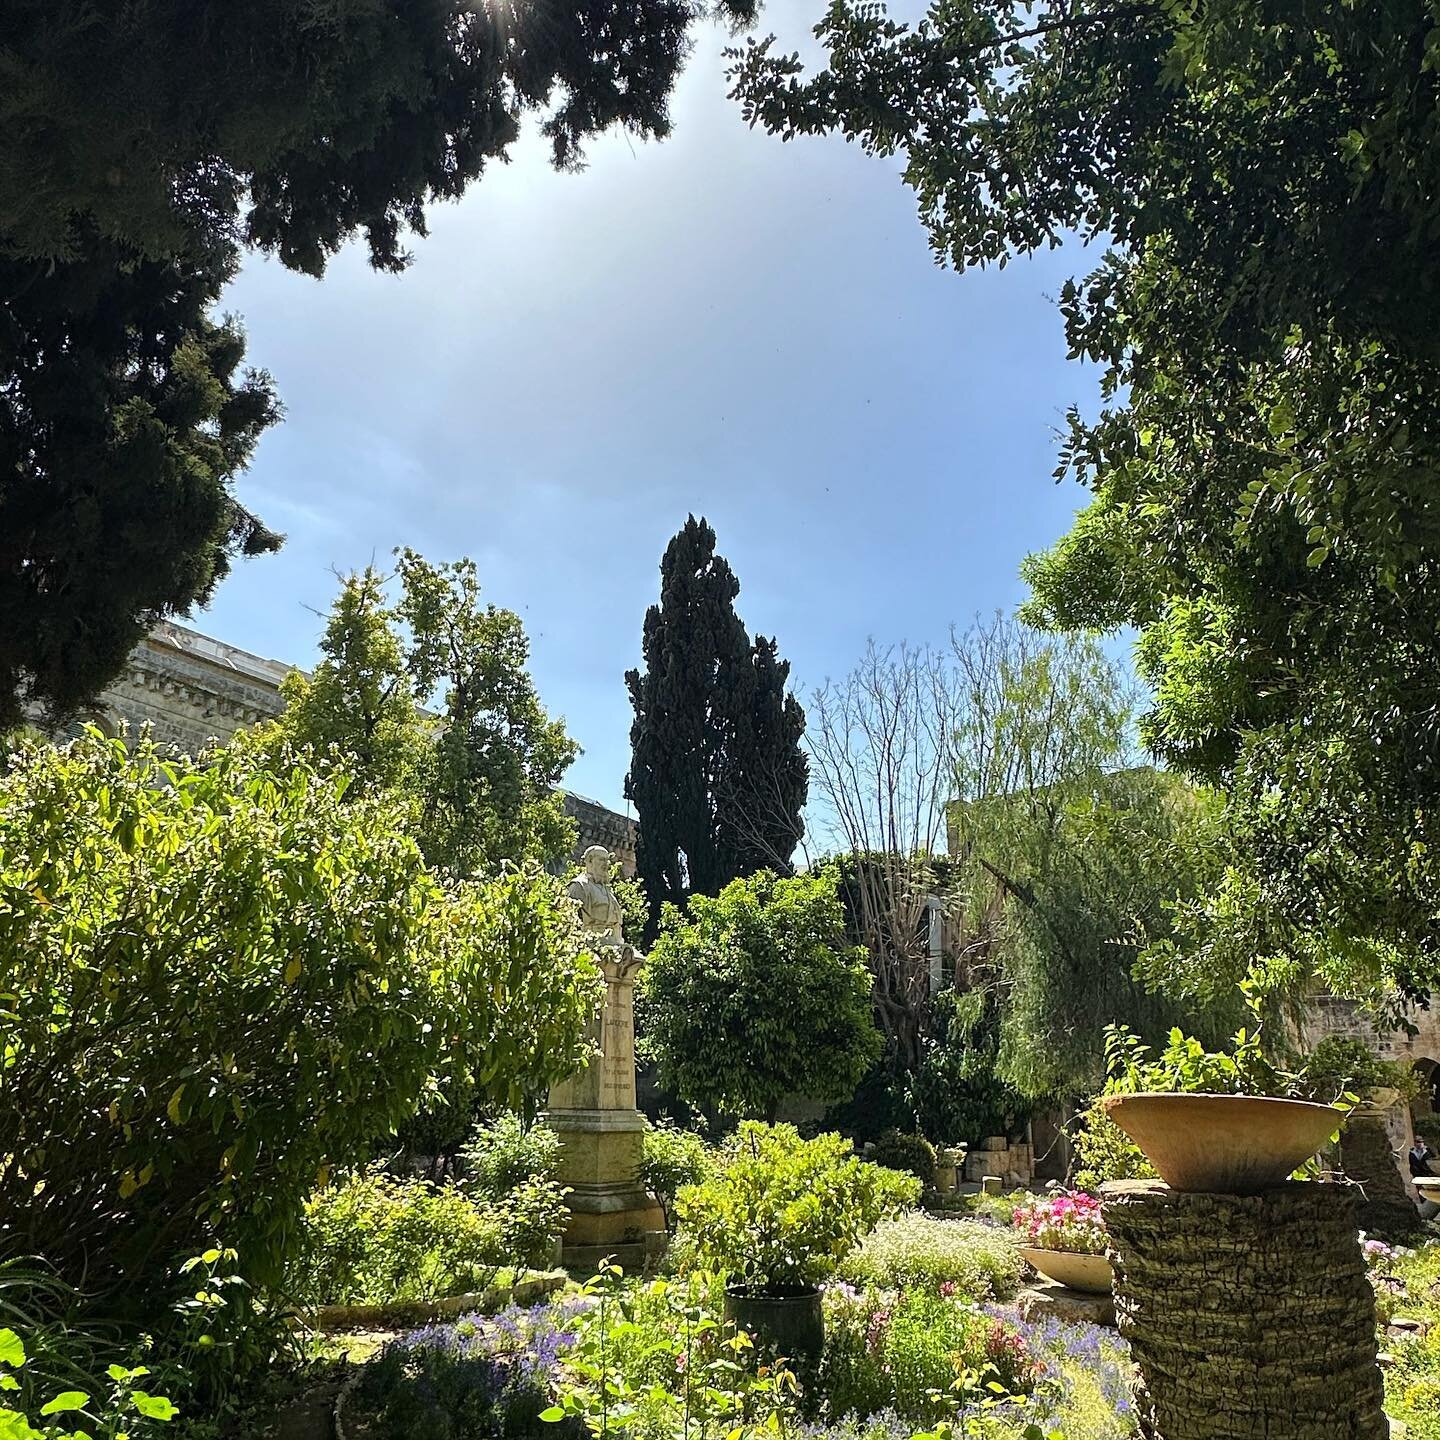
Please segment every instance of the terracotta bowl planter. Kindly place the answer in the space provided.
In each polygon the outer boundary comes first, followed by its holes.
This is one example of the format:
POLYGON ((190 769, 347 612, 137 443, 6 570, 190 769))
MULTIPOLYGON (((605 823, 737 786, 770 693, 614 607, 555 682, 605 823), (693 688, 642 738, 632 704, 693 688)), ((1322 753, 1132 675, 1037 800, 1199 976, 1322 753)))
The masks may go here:
POLYGON ((1330 1106, 1281 1098, 1210 1094, 1140 1093, 1105 1097, 1101 1104, 1110 1117, 1134 1140, 1164 1181, 1176 1191, 1249 1194, 1280 1184, 1304 1161, 1314 1155, 1345 1120, 1343 1114, 1330 1106))
POLYGON ((1112 1287, 1112 1268, 1106 1255, 1021 1246, 1021 1255, 1043 1277, 1067 1288, 1090 1294, 1109 1294, 1112 1287))

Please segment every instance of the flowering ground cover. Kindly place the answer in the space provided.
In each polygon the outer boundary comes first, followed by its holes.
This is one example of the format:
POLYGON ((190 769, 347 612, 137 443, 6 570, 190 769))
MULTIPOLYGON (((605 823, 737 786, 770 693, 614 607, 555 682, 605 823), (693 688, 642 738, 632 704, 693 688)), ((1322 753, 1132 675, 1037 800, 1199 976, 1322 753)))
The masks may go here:
POLYGON ((1090 1326, 1023 1322, 1009 1305, 977 1302, 954 1286, 861 1290, 841 1282, 826 1290, 827 1347, 818 1365, 796 1376, 768 1364, 720 1320, 713 1284, 692 1282, 619 1283, 555 1303, 424 1327, 396 1339, 368 1366, 347 1425, 360 1440, 468 1440, 573 1440, 601 1429, 641 1440, 704 1439, 777 1432, 807 1440, 905 1440, 948 1424, 956 1437, 1015 1440, 1059 1434, 1066 1440, 1130 1440, 1135 1433, 1129 1412, 1128 1358, 1115 1336, 1090 1326))
POLYGON ((1388 1355, 1385 1376, 1387 1413, 1404 1424, 1407 1440, 1440 1440, 1440 1242, 1432 1240, 1411 1248, 1392 1247, 1369 1239, 1364 1244, 1377 1299, 1377 1311, 1382 1327, 1382 1349, 1388 1355), (1404 1330, 1384 1328, 1393 1321, 1405 1321, 1415 1328, 1404 1330))

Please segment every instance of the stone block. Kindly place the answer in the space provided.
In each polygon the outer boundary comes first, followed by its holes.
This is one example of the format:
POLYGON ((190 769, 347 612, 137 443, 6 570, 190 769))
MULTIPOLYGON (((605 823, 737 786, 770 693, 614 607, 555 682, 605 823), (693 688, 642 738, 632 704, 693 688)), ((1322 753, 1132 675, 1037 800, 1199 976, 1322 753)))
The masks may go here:
POLYGON ((1110 1328, 1115 1328, 1116 1318, 1113 1297, 1109 1295, 1085 1293, 1051 1282, 1042 1281, 1021 1291, 1018 1297, 1018 1306, 1022 1318, 1031 1321, 1052 1317, 1068 1322, 1083 1322, 1110 1328))
POLYGON ((997 1196, 1004 1193, 1002 1177, 988 1173, 981 1178, 981 1189, 984 1194, 997 1196))

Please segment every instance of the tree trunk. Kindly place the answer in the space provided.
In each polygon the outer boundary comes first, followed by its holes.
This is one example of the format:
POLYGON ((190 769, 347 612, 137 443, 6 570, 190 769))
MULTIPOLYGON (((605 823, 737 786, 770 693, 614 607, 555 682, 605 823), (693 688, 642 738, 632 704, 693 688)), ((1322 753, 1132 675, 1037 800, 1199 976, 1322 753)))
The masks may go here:
POLYGON ((1159 1182, 1119 1182, 1103 1187, 1104 1217, 1109 1232, 1118 1325, 1137 1365, 1136 1408, 1145 1440, 1384 1440, 1388 1433, 1377 1354, 1374 1298, 1357 1235, 1358 1195, 1351 1186, 1293 1182, 1255 1196, 1175 1193, 1159 1182))

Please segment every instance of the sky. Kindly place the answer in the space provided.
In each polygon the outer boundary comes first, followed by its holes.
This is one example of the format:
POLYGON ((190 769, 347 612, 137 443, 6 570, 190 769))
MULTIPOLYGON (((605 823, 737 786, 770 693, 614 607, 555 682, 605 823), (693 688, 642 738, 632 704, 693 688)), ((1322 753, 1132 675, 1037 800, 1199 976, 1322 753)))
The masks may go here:
MULTIPOLYGON (((1078 246, 961 277, 936 267, 899 168, 835 137, 783 142, 746 127, 724 84, 724 31, 705 29, 675 92, 672 137, 653 144, 614 134, 591 144, 583 173, 555 173, 534 130, 457 203, 435 208, 402 276, 371 272, 359 243, 346 247, 319 282, 254 257, 224 299, 247 327, 249 360, 274 374, 288 414, 262 441, 237 493, 288 541, 278 555, 241 562, 191 624, 235 646, 307 667, 311 663, 341 574, 411 546, 434 561, 473 556, 489 601, 516 610, 528 628, 537 690, 585 750, 564 780, 569 788, 621 810, 631 714, 622 674, 639 662, 643 612, 657 597, 664 545, 691 512, 708 518, 743 587, 736 606, 751 632, 777 636, 798 694, 848 672, 868 642, 940 641, 951 625, 1022 601, 1019 561, 1064 534, 1085 493, 1050 478, 1066 407, 1096 405, 1096 373, 1067 359, 1055 297, 1064 278, 1094 263, 1078 246)), ((760 17, 786 49, 805 48, 821 0, 775 0, 760 17)))

